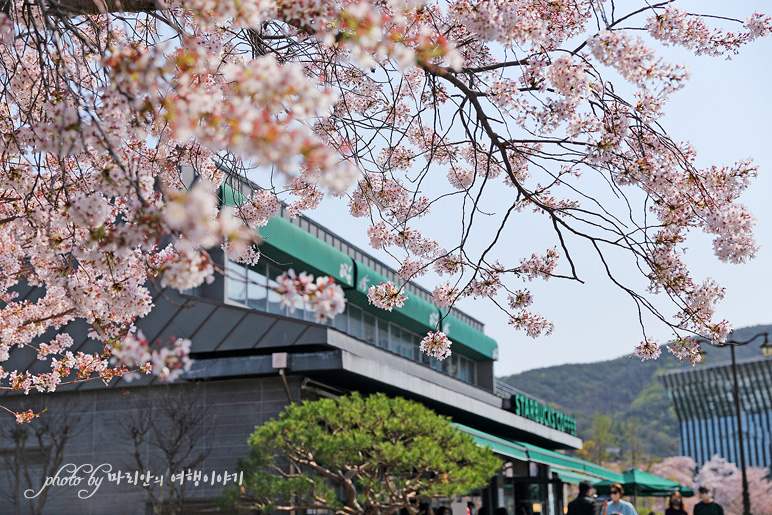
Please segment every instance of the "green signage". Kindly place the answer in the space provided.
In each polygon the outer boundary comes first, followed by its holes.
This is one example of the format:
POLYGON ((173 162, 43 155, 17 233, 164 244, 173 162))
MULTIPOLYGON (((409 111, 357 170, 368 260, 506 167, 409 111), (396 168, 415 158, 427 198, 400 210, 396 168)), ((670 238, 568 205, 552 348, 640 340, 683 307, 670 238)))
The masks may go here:
POLYGON ((513 410, 515 414, 529 419, 555 429, 572 435, 576 435, 576 423, 575 419, 555 410, 536 401, 519 394, 512 395, 513 405, 513 410))

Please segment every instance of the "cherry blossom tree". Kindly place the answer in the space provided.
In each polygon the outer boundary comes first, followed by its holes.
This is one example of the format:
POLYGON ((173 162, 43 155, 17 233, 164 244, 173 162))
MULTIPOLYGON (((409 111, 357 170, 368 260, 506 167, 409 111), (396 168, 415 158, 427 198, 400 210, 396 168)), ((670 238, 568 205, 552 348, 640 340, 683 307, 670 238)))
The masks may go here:
MULTIPOLYGON (((652 466, 650 471, 655 474, 675 481, 696 491, 699 486, 705 486, 711 489, 714 500, 723 506, 726 515, 739 515, 743 513, 741 475, 739 467, 716 455, 701 467, 697 467, 696 463, 690 457, 676 456, 666 458, 661 462, 652 466)), ((772 483, 769 479, 769 470, 761 467, 749 467, 747 471, 749 494, 752 501, 753 512, 762 515, 772 515, 772 483)), ((684 500, 686 508, 691 511, 693 507, 700 499, 695 496, 684 500)))
MULTIPOLYGON (((647 339, 643 319, 646 311, 674 330, 670 351, 682 359, 696 358, 695 334, 721 341, 732 327, 713 313, 725 290, 712 280, 693 277, 685 263, 683 242, 692 229, 712 235, 717 259, 738 264, 754 257, 753 217, 737 199, 758 172, 750 160, 698 169, 693 146, 673 140, 660 124, 669 96, 686 85, 688 70, 657 56, 656 45, 679 45, 699 54, 730 57, 744 44, 771 33, 770 17, 742 12, 736 20, 688 13, 670 1, 621 5, 617 0, 333 0, 156 0, 6 0, 0 19, 0 126, 0 363, 14 350, 36 353, 50 371, 0 370, 1 389, 49 392, 64 383, 144 371, 172 379, 188 366, 189 341, 154 347, 133 326, 152 309, 150 286, 191 289, 220 272, 206 250, 221 244, 229 259, 253 264, 259 258, 254 229, 265 224, 284 201, 292 214, 308 211, 330 196, 347 198, 350 215, 368 220, 371 245, 395 256, 403 282, 432 270, 448 279, 434 290, 434 301, 445 309, 465 298, 485 299, 508 314, 510 324, 534 337, 552 331, 552 322, 532 309, 533 296, 521 283, 539 279, 583 280, 573 249, 588 246, 609 278, 635 301, 644 339, 637 352, 644 359, 660 352, 656 342, 647 339), (71 352, 68 334, 50 335, 76 318, 85 320, 105 351, 92 355, 71 352), (548 248, 531 248, 506 236, 516 222, 536 217, 552 231, 548 248), (261 185, 232 208, 220 208, 215 192, 229 174, 251 178, 261 185), (638 270, 649 289, 623 283, 620 271, 638 270), (33 302, 17 295, 25 285, 44 292, 33 302), (663 310, 650 294, 661 294, 671 311, 663 310), (439 216, 443 230, 431 232, 433 216, 439 216), (194 169, 195 181, 184 180, 182 169, 194 169)), ((321 320, 340 312, 343 294, 328 278, 288 277, 282 293, 314 300, 321 320)), ((410 301, 401 283, 373 286, 369 299, 386 310, 410 301)), ((450 344, 439 325, 421 346, 436 356, 447 356, 450 344)), ((29 420, 35 413, 18 413, 17 420, 29 420)))

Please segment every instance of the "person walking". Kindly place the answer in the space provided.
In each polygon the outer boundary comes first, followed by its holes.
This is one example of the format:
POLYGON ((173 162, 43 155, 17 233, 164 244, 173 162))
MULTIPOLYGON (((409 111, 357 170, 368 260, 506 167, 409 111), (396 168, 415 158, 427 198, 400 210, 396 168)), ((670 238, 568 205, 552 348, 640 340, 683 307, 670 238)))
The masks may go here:
POLYGON ((713 501, 710 488, 701 485, 698 490, 701 501, 694 506, 693 515, 724 515, 723 508, 717 503, 713 501))
POLYGON ((684 508, 681 494, 679 492, 675 492, 669 497, 668 507, 665 512, 665 515, 688 515, 684 508))
POLYGON ((568 503, 566 515, 596 515, 595 503, 593 502, 592 495, 594 489, 589 481, 583 481, 579 483, 579 492, 577 498, 568 503))
POLYGON ((624 489, 620 484, 616 483, 610 487, 610 493, 611 501, 604 504, 602 515, 613 515, 617 513, 621 515, 638 515, 633 505, 630 503, 621 499, 621 498, 624 493, 624 489))

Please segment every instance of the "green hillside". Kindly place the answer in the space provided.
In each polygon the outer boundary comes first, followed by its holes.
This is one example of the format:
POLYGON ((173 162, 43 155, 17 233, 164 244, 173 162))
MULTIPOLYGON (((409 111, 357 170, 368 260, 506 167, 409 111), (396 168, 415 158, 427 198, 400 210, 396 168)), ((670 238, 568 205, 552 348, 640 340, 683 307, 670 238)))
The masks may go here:
MULTIPOLYGON (((532 370, 502 378, 504 382, 545 401, 555 408, 576 418, 579 437, 588 442, 599 435, 593 423, 597 414, 608 417, 612 424, 610 438, 604 439, 601 431, 600 440, 605 443, 604 448, 618 448, 620 453, 611 452, 610 460, 625 458, 633 448, 641 459, 641 453, 654 457, 662 457, 676 454, 678 447, 678 425, 676 416, 657 377, 664 371, 680 367, 691 367, 689 363, 682 364, 664 349, 659 360, 642 362, 634 357, 624 356, 613 360, 586 364, 570 364, 532 370), (631 421, 637 421, 635 428, 625 427, 631 421)), ((734 330, 732 339, 743 341, 760 332, 772 330, 772 325, 761 325, 734 330)), ((737 360, 760 356, 759 346, 764 339, 760 338, 750 344, 737 349, 737 360)), ((707 363, 730 362, 730 349, 707 348, 707 363)))

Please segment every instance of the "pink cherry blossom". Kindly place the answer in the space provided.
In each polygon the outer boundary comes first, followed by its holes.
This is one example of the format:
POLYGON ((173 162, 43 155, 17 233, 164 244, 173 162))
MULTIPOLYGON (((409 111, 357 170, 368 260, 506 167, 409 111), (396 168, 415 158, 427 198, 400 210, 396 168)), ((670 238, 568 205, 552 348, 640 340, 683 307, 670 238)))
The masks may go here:
POLYGON ((292 268, 275 279, 279 285, 273 289, 281 296, 281 306, 288 306, 292 312, 304 303, 314 312, 317 322, 324 322, 329 319, 334 319, 336 315, 343 313, 345 309, 345 298, 342 288, 333 281, 332 277, 320 276, 315 279, 304 271, 297 276, 292 268))
POLYGON ((643 361, 651 359, 657 359, 661 354, 661 350, 659 344, 655 341, 649 338, 648 338, 637 346, 635 350, 635 355, 643 361))
POLYGON ((369 288, 367 296, 369 303, 387 311, 392 311, 393 308, 398 308, 403 307, 408 298, 406 295, 402 294, 402 289, 388 281, 385 283, 381 282, 378 286, 374 285, 369 288))
POLYGON ((443 332, 438 331, 436 332, 428 332, 426 336, 421 341, 419 346, 420 351, 439 360, 443 360, 451 355, 451 351, 450 348, 452 343, 443 332))

